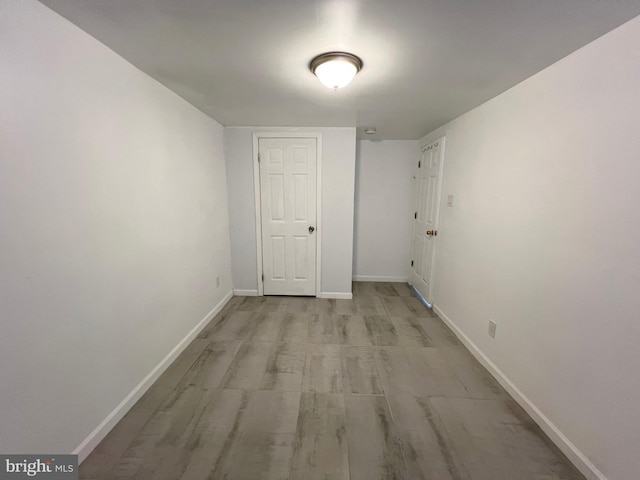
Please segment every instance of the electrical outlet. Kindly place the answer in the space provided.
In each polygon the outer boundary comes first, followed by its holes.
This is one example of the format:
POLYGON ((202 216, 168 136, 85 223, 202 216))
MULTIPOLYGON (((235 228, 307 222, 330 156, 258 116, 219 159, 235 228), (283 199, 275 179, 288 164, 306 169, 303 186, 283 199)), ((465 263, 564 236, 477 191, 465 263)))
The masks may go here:
POLYGON ((497 326, 496 322, 492 320, 489 320, 488 333, 489 336, 493 338, 495 338, 497 326))
POLYGON ((447 206, 449 207, 453 207, 454 200, 454 196, 452 195, 448 195, 447 198, 447 206))
POLYGON ((216 278, 216 286, 217 288, 220 287, 221 279, 220 275, 219 274, 216 278))

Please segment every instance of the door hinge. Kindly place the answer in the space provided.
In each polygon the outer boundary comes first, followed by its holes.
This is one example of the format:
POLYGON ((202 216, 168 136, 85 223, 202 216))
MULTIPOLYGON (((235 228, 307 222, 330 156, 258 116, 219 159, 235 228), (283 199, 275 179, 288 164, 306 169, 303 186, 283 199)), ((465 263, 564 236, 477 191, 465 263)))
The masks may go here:
POLYGON ((414 215, 414 219, 417 219, 417 212, 415 212, 414 215))
POLYGON ((414 266, 414 262, 413 259, 411 262, 411 266, 414 266))
POLYGON ((419 161, 418 166, 418 168, 421 168, 421 161, 419 161))
POLYGON ((264 274, 262 274, 261 277, 262 282, 264 282, 264 274))
POLYGON ((257 158, 258 158, 258 162, 260 162, 261 158, 260 157, 260 153, 258 153, 257 158))

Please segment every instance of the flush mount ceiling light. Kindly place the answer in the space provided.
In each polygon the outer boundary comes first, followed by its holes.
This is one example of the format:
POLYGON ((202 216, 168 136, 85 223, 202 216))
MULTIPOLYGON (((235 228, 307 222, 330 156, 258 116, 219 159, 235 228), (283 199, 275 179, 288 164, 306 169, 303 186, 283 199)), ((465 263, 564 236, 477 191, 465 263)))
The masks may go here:
POLYGON ((356 74, 359 72, 363 65, 362 60, 358 57, 352 54, 344 52, 328 52, 315 57, 311 62, 309 66, 310 70, 317 76, 321 83, 329 88, 336 89, 341 88, 349 84, 356 74))

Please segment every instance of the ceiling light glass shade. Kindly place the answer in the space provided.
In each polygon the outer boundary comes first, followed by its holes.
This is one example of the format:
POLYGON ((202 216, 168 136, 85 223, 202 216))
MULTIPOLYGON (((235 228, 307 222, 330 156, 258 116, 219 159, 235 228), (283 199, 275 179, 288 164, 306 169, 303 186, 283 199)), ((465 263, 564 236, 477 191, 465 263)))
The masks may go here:
POLYGON ((321 55, 313 59, 310 65, 311 70, 326 87, 333 89, 341 88, 349 84, 362 67, 362 61, 354 55, 342 52, 329 52, 321 55))

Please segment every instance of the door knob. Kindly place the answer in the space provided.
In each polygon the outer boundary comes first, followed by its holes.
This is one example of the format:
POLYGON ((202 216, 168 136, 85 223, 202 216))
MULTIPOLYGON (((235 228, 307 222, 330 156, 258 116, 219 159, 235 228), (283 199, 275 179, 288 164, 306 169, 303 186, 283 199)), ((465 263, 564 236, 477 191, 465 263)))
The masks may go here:
POLYGON ((309 226, 308 231, 309 229, 309 233, 313 233, 315 231, 315 227, 311 226, 309 226))
POLYGON ((427 230, 426 233, 426 235, 431 237, 432 236, 437 236, 437 230, 427 230))

